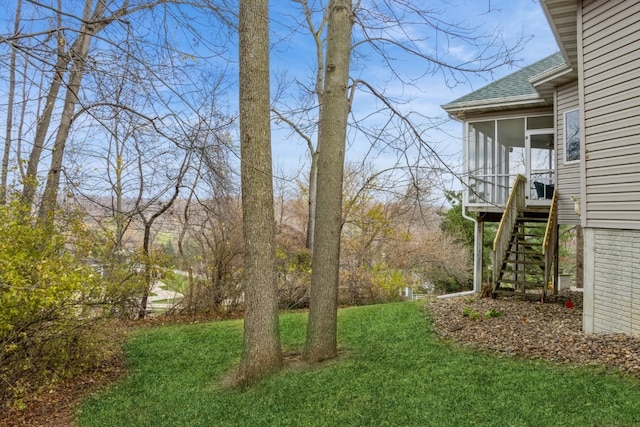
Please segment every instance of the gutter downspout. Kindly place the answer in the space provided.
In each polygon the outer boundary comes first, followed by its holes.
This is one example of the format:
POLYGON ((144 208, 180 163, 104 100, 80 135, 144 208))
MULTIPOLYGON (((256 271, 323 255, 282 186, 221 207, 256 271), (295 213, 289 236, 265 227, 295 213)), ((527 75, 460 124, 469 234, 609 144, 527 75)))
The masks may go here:
MULTIPOLYGON (((478 277, 477 263, 479 255, 477 242, 479 237, 479 231, 478 222, 476 218, 471 217, 467 215, 465 207, 463 203, 462 213, 462 217, 467 220, 474 222, 474 260, 473 277, 474 289, 472 290, 440 295, 436 298, 440 299, 444 299, 464 296, 473 295, 480 292, 478 277)), ((467 198, 463 198, 464 201, 467 198)))
MULTIPOLYGON (((481 240, 484 236, 479 236, 479 228, 477 219, 467 215, 466 210, 467 190, 465 190, 463 198, 463 204, 461 213, 463 218, 474 223, 474 243, 473 280, 474 286, 473 290, 441 295, 436 298, 441 299, 451 298, 471 295, 481 292, 480 280, 483 278, 478 278, 478 261, 480 256, 477 243, 479 237, 481 240)), ((465 137, 466 133, 466 125, 463 121, 463 141, 465 141, 464 148, 465 157, 465 162, 468 162, 468 157, 466 141, 465 137)), ((462 121, 457 117, 455 117, 452 113, 448 113, 450 118, 457 121, 462 121)), ((482 259, 480 257, 480 263, 482 263, 482 259)))

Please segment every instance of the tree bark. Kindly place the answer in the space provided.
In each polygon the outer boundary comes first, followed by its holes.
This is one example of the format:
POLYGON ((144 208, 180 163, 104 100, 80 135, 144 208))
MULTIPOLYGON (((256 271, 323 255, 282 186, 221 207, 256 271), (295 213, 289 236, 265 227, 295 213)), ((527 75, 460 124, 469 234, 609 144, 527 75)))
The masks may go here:
MULTIPOLYGON (((0 204, 4 205, 7 201, 7 188, 8 182, 9 160, 12 143, 13 111, 14 107, 16 80, 16 59, 17 53, 15 47, 12 47, 10 56, 9 77, 9 83, 8 81, 9 91, 7 101, 7 109, 6 126, 5 141, 2 162, 2 167, 0 181, 0 204)), ((20 29, 21 9, 22 1, 18 0, 16 7, 16 16, 14 22, 14 35, 17 35, 20 29)))
POLYGON ((25 175, 22 195, 23 199, 26 203, 33 204, 36 191, 38 185, 37 178, 38 169, 47 134, 51 123, 51 119, 54 109, 57 96, 63 81, 63 77, 69 62, 68 55, 63 51, 61 39, 59 39, 58 59, 54 69, 54 76, 45 101, 44 109, 37 123, 35 136, 32 149, 30 153, 25 175))
POLYGON ((244 246, 244 288, 245 298, 244 345, 237 380, 240 384, 250 383, 281 367, 283 362, 279 333, 277 289, 275 263, 275 222, 272 174, 270 111, 268 0, 240 0, 239 27, 240 110, 241 176, 244 246))
POLYGON ((54 77, 47 98, 43 113, 38 122, 32 151, 29 158, 23 191, 23 197, 28 203, 33 203, 37 185, 37 173, 41 155, 51 123, 51 118, 59 90, 64 81, 64 76, 70 63, 71 65, 69 79, 66 85, 66 94, 62 109, 60 122, 58 126, 42 202, 38 214, 40 220, 50 220, 55 208, 66 144, 73 118, 75 108, 78 102, 78 96, 85 72, 89 49, 92 38, 110 24, 127 15, 145 9, 150 9, 168 0, 156 0, 132 6, 127 0, 115 12, 107 9, 106 1, 85 0, 81 24, 77 37, 67 52, 61 20, 62 12, 58 10, 58 35, 57 62, 54 69, 54 77))
POLYGON ((339 275, 340 241, 342 222, 342 190, 347 123, 349 108, 348 90, 353 14, 351 0, 331 0, 329 4, 329 19, 327 37, 327 49, 318 144, 317 197, 312 265, 309 318, 304 355, 305 361, 316 362, 335 357, 337 353, 337 314, 339 275))
MULTIPOLYGON (((84 16, 86 20, 82 25, 78 39, 74 43, 69 53, 72 67, 64 101, 62 113, 53 148, 51 163, 39 212, 39 220, 43 221, 53 219, 53 214, 57 205, 57 197, 66 143, 72 123, 74 111, 78 101, 78 96, 85 70, 91 40, 96 30, 95 26, 85 22, 89 20, 92 0, 86 0, 84 16)), ((93 14, 94 18, 102 17, 105 4, 99 1, 93 14)))
POLYGON ((307 230, 305 243, 305 247, 310 250, 313 250, 315 226, 315 215, 317 203, 316 194, 317 196, 317 167, 318 151, 311 151, 310 155, 311 157, 311 161, 309 174, 308 203, 308 213, 307 230))
MULTIPOLYGON (((318 102, 318 120, 320 121, 323 116, 323 102, 322 102, 324 90, 324 49, 322 37, 322 33, 327 21, 328 9, 324 14, 322 22, 315 29, 313 24, 312 13, 306 0, 304 3, 306 20, 314 39, 316 52, 316 69, 315 92, 318 102)), ((315 222, 317 202, 317 189, 318 149, 314 148, 312 144, 309 144, 310 156, 311 160, 309 176, 309 196, 308 225, 305 245, 307 249, 313 250, 314 244, 315 222)), ((322 130, 318 125, 318 131, 317 140, 321 140, 322 130)))

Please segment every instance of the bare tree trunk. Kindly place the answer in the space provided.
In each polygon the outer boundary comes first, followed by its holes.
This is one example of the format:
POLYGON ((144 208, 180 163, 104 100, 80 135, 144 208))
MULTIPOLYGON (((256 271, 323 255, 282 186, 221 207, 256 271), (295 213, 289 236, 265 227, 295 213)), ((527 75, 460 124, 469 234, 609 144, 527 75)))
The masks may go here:
MULTIPOLYGON (((324 71, 324 48, 322 35, 329 14, 328 9, 325 13, 322 22, 315 29, 313 24, 312 13, 307 2, 304 2, 306 19, 310 30, 314 38, 316 53, 316 67, 315 92, 318 102, 318 116, 320 121, 323 116, 324 71)), ((313 250, 314 245, 315 222, 317 202, 318 162, 318 149, 314 149, 313 145, 309 144, 310 155, 311 161, 309 175, 309 200, 308 223, 306 242, 306 249, 313 250)), ((317 138, 319 143, 322 133, 322 129, 319 125, 317 138)))
MULTIPOLYGON (((182 164, 174 186, 174 190, 169 200, 160 206, 158 210, 151 215, 148 219, 140 211, 140 216, 142 220, 144 228, 143 246, 143 250, 145 266, 145 286, 138 314, 139 319, 145 318, 147 309, 148 300, 153 283, 152 271, 151 246, 151 229, 155 221, 168 210, 172 207, 179 195, 183 180, 189 167, 191 155, 187 152, 182 164)), ((142 169, 139 173, 142 174, 142 169)))
MULTIPOLYGON (((15 47, 12 47, 10 58, 9 75, 9 83, 8 81, 9 90, 7 102, 7 107, 6 128, 5 141, 2 161, 0 181, 0 204, 5 204, 7 200, 7 194, 9 158, 12 142, 13 112, 15 96, 16 76, 15 67, 16 69, 16 57, 17 53, 15 47)), ((20 25, 22 1, 18 0, 16 7, 16 16, 14 22, 14 35, 18 34, 20 25)))
POLYGON ((342 224, 342 190, 347 123, 349 108, 348 90, 353 14, 351 0, 331 0, 329 4, 329 17, 327 39, 327 49, 319 133, 318 150, 317 199, 311 284, 309 318, 304 356, 307 361, 314 362, 332 358, 337 355, 337 316, 340 248, 340 240, 342 224))
POLYGON ((305 245, 306 249, 312 250, 314 243, 315 221, 315 217, 317 202, 316 198, 317 196, 317 167, 318 151, 311 151, 311 162, 309 174, 308 205, 308 214, 307 229, 305 245))
POLYGON ((192 262, 188 261, 187 254, 185 250, 185 237, 189 230, 190 225, 189 222, 191 205, 197 185, 200 174, 201 163, 196 169, 196 177, 193 185, 185 202, 182 217, 182 227, 177 241, 178 251, 184 264, 180 269, 187 269, 189 287, 185 297, 186 301, 185 308, 191 312, 196 312, 193 310, 194 288, 194 284, 193 267, 192 262))
POLYGON ((65 72, 69 62, 67 55, 63 52, 61 47, 59 47, 58 59, 54 71, 54 77, 48 92, 42 114, 39 118, 37 123, 35 136, 32 149, 30 154, 24 179, 23 191, 22 196, 25 202, 32 204, 35 202, 34 198, 37 187, 37 173, 41 155, 44 148, 46 138, 55 104, 56 99, 63 80, 63 76, 65 72))
POLYGON ((244 344, 237 381, 241 383, 249 383, 281 367, 283 362, 279 333, 277 289, 275 263, 275 227, 271 153, 269 47, 268 0, 241 0, 239 8, 240 108, 241 174, 244 246, 244 285, 245 299, 244 344))
POLYGON ((127 0, 115 11, 108 10, 105 1, 85 0, 81 26, 77 38, 70 47, 68 51, 65 51, 66 42, 61 21, 62 11, 58 12, 58 44, 57 61, 54 71, 54 78, 48 94, 44 112, 38 122, 34 144, 29 160, 23 192, 24 199, 29 203, 33 203, 37 182, 37 175, 40 158, 51 121, 51 117, 59 89, 63 82, 65 73, 70 62, 72 67, 70 71, 69 81, 66 85, 66 94, 62 109, 61 117, 53 147, 52 157, 42 201, 38 215, 40 220, 50 220, 55 208, 66 144, 73 118, 75 108, 78 102, 78 95, 86 69, 89 47, 93 37, 111 23, 127 15, 143 9, 151 9, 165 0, 158 0, 131 6, 127 0))
MULTIPOLYGON (((48 176, 38 217, 41 221, 52 219, 57 203, 57 197, 66 143, 72 123, 75 108, 78 102, 78 95, 85 71, 90 43, 95 31, 94 25, 90 25, 85 22, 82 26, 80 33, 70 52, 72 60, 72 67, 69 82, 67 86, 61 119, 55 139, 48 176)), ((94 18, 102 16, 105 4, 99 1, 93 14, 94 18)), ((87 0, 83 16, 88 20, 91 15, 91 5, 94 0, 87 0)))

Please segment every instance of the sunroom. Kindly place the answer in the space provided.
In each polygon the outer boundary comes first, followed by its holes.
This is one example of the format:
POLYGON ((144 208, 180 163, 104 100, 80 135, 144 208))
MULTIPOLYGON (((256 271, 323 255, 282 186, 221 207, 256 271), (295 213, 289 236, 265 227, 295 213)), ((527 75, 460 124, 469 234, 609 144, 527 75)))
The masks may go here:
POLYGON ((556 178, 555 147, 554 88, 547 83, 559 73, 566 72, 567 67, 561 54, 556 53, 443 106, 450 116, 463 123, 465 205, 468 210, 482 212, 496 212, 504 208, 516 176, 526 177, 527 187, 525 197, 527 206, 549 206, 555 190, 556 178))
POLYGON ((465 204, 471 211, 500 210, 506 204, 510 191, 517 176, 521 175, 526 178, 527 188, 525 195, 526 204, 530 206, 549 206, 554 193, 555 183, 555 163, 554 122, 553 115, 532 115, 517 117, 471 120, 464 123, 465 131, 464 146, 466 197, 465 204))
POLYGON ((539 61, 443 106, 450 116, 463 124, 464 195, 463 209, 475 223, 474 276, 474 291, 478 293, 485 282, 490 282, 492 294, 506 293, 543 298, 548 291, 548 283, 557 283, 557 216, 556 119, 554 109, 555 85, 559 75, 569 72, 562 55, 558 53, 539 61), (495 230, 490 271, 491 278, 485 275, 483 236, 485 223, 499 223, 495 230))

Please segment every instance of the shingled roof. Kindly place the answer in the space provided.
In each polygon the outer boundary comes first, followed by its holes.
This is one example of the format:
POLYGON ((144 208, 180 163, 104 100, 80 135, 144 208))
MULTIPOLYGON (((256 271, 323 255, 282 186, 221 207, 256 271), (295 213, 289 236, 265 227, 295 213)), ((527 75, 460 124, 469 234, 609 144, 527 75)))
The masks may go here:
POLYGON ((484 109, 512 104, 528 104, 537 103, 544 104, 545 100, 534 87, 531 81, 536 76, 542 75, 565 65, 565 61, 562 54, 558 52, 519 70, 462 97, 442 106, 447 112, 454 113, 461 110, 476 109, 484 109))

